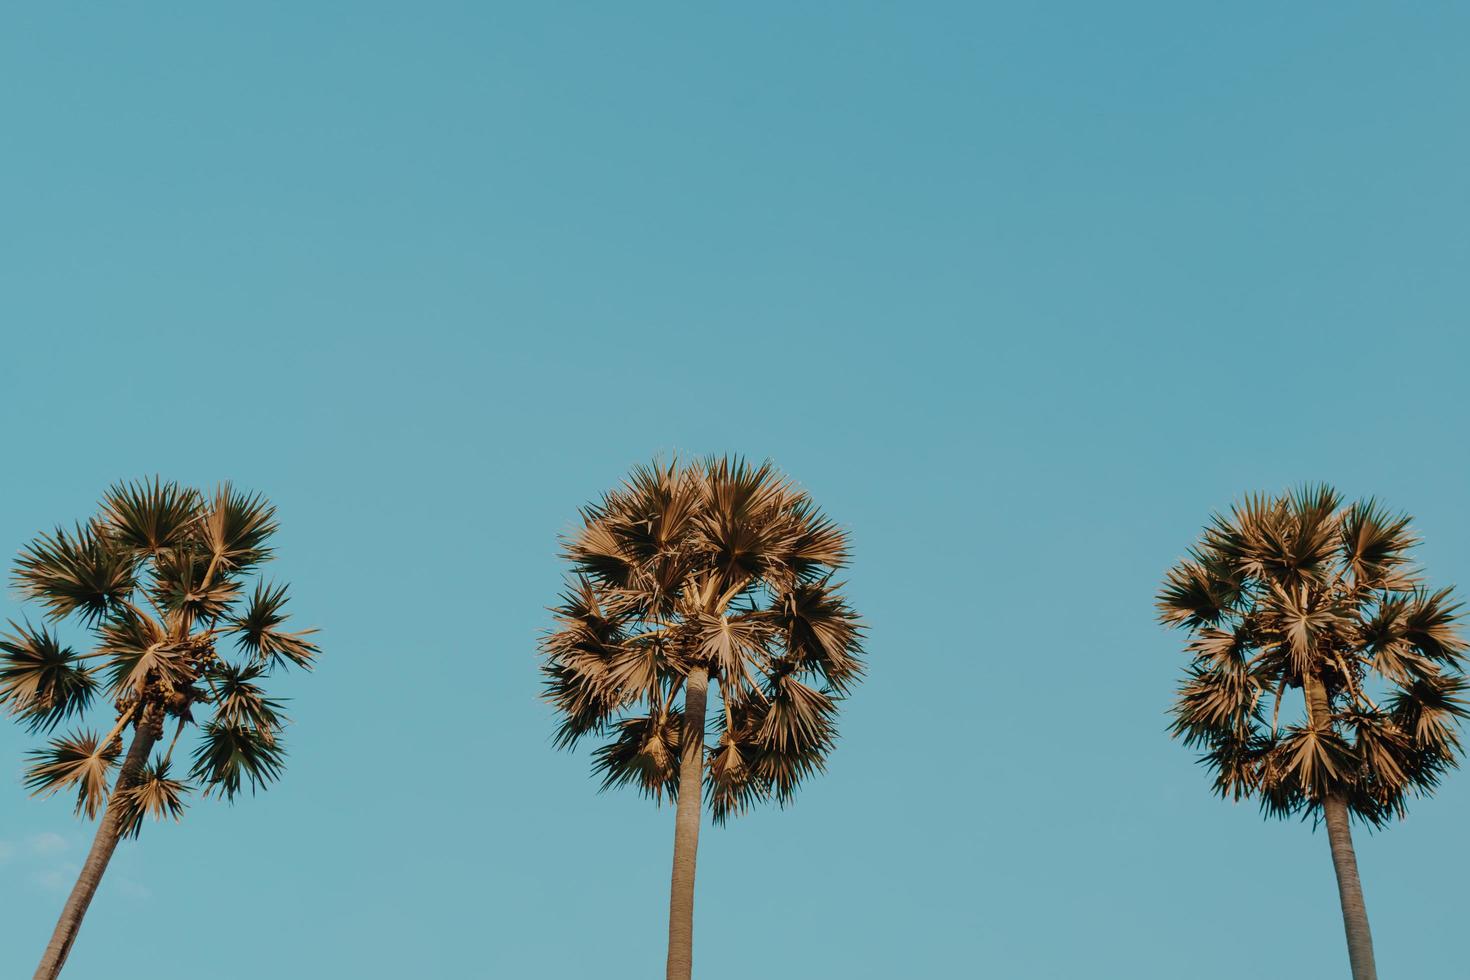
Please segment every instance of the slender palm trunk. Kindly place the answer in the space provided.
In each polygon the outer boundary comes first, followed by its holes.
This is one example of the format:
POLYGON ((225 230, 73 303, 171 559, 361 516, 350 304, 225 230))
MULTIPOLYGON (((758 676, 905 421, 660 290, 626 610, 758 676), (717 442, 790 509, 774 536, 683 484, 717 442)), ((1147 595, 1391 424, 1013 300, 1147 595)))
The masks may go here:
POLYGON ((704 759, 708 671, 703 666, 690 670, 685 687, 684 716, 671 888, 667 969, 667 980, 690 980, 692 972, 692 941, 694 889, 697 849, 702 807, 702 771, 704 759))
MULTIPOLYGON (((1322 803, 1337 882, 1353 980, 1377 980, 1372 941, 1351 835, 1348 809, 1345 800, 1338 794, 1328 794, 1322 803)), ((1315 727, 1326 728, 1331 726, 1330 709, 1325 686, 1319 678, 1308 673, 1304 685, 1310 723, 1315 727)))
POLYGON ((81 924, 119 840, 121 827, 121 811, 116 803, 117 791, 133 784, 145 764, 156 740, 159 706, 149 705, 136 727, 132 741, 113 788, 109 804, 100 821, 94 840, 75 885, 66 903, 41 961, 34 975, 34 980, 54 980, 59 976, 79 931, 81 924))
POLYGON ((1346 804, 1340 797, 1330 796, 1322 802, 1339 892, 1341 908, 1347 941, 1353 980, 1377 980, 1372 940, 1350 831, 1349 816, 1346 804))

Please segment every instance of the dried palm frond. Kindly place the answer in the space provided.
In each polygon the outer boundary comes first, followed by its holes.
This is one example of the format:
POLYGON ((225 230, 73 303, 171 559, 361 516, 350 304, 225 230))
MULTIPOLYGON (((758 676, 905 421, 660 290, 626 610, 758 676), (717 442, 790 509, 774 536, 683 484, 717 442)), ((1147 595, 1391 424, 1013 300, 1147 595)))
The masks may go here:
POLYGON ((169 778, 169 762, 161 761, 145 768, 132 786, 116 791, 116 804, 119 809, 119 832, 121 836, 138 837, 144 820, 147 816, 159 821, 167 817, 179 822, 187 805, 182 800, 190 790, 188 784, 169 778))
POLYGON ((110 770, 121 752, 121 745, 115 739, 103 744, 95 732, 80 732, 65 737, 52 739, 47 746, 29 753, 33 761, 26 773, 25 781, 32 794, 49 796, 71 786, 77 789, 76 812, 93 819, 107 801, 110 770))

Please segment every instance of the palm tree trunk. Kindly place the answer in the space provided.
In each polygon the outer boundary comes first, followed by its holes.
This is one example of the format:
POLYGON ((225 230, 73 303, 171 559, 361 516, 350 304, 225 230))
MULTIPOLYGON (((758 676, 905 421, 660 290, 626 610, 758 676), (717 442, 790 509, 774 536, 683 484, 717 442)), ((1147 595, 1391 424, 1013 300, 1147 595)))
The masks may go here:
POLYGON ((160 710, 158 705, 148 705, 136 726, 135 733, 113 788, 109 805, 100 821, 94 840, 75 885, 66 903, 41 961, 34 975, 34 980, 55 980, 59 975, 73 945, 84 917, 120 838, 121 810, 116 804, 117 792, 133 784, 144 766, 155 742, 160 710))
MULTIPOLYGON (((1353 980, 1377 980, 1372 941, 1351 835, 1348 809, 1344 797, 1331 792, 1321 801, 1336 875, 1353 980)), ((1304 691, 1309 713, 1309 723, 1316 728, 1331 728, 1330 706, 1325 686, 1321 679, 1309 673, 1304 679, 1304 691)))
POLYGON ((702 666, 690 670, 685 687, 684 716, 671 888, 667 969, 667 980, 690 980, 692 972, 692 928, 695 873, 702 804, 702 772, 705 750, 705 726, 708 680, 708 670, 702 666))
POLYGON ((1322 801, 1339 893, 1353 980, 1377 980, 1372 941, 1351 835, 1347 805, 1341 797, 1333 795, 1322 801))

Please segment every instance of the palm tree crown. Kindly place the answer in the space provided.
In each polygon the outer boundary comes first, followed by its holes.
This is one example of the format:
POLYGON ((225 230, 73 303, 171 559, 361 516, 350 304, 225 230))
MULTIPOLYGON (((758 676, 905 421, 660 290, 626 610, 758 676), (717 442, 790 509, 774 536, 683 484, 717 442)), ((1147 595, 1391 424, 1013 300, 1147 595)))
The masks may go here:
POLYGON ((1157 600, 1162 622, 1188 630, 1190 663, 1174 705, 1173 735, 1202 748, 1218 794, 1234 798, 1256 797, 1268 816, 1318 816, 1326 799, 1341 799, 1353 815, 1374 826, 1404 815, 1408 796, 1429 794, 1461 753, 1456 720, 1467 716, 1462 668, 1467 647, 1456 628, 1458 607, 1448 589, 1428 589, 1408 555, 1415 542, 1407 516, 1391 514, 1371 500, 1346 506, 1331 488, 1313 487, 1280 497, 1252 496, 1211 522, 1188 557, 1171 570, 1157 600), (1302 690, 1301 712, 1281 712, 1287 690, 1302 690))
POLYGON ((40 604, 46 620, 78 619, 96 641, 93 652, 77 653, 46 626, 12 622, 0 639, 0 703, 33 732, 48 732, 64 721, 84 714, 103 694, 110 704, 110 731, 76 730, 33 752, 25 782, 38 795, 75 790, 77 811, 91 817, 112 805, 118 809, 117 832, 137 836, 145 816, 179 818, 193 788, 233 799, 246 785, 253 789, 276 778, 285 763, 280 731, 287 718, 263 687, 274 667, 310 667, 318 649, 303 632, 284 632, 287 590, 251 576, 272 555, 267 543, 276 529, 273 507, 261 497, 239 493, 226 486, 210 493, 157 481, 114 485, 104 496, 98 514, 73 530, 43 534, 21 551, 13 578, 21 595, 40 604), (122 733, 131 724, 144 751, 137 773, 122 773, 109 793, 109 779, 123 753, 122 733), (192 724, 199 733, 187 770, 175 777, 172 756, 181 735, 192 724), (169 717, 177 722, 166 752, 149 762, 145 753, 163 734, 169 717), (216 645, 224 638, 233 639, 241 657, 231 660, 216 645))
POLYGON ((582 527, 565 542, 575 573, 556 613, 559 625, 542 643, 549 699, 563 714, 557 743, 568 747, 587 735, 612 736, 594 755, 605 787, 631 784, 655 800, 678 795, 684 726, 678 698, 692 670, 718 680, 723 708, 714 711, 717 744, 706 746, 705 797, 717 823, 765 799, 788 803, 803 778, 820 769, 835 740, 836 703, 862 674, 861 629, 832 575, 847 559, 846 534, 818 511, 809 497, 771 467, 715 458, 696 465, 658 464, 635 469, 625 484, 582 512, 582 527))

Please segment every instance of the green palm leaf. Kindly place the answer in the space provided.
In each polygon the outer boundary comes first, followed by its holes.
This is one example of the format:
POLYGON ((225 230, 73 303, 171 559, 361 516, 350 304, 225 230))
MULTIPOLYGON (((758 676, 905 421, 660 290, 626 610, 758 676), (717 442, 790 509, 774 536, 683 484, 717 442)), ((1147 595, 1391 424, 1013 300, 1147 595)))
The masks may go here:
POLYGON ((238 645, 259 661, 279 665, 287 663, 310 670, 320 648, 305 638, 316 631, 287 632, 278 628, 289 618, 283 610, 288 601, 287 587, 258 581, 242 615, 225 617, 226 630, 236 635, 238 645))
POLYGON ((72 533, 58 527, 53 534, 43 534, 23 548, 16 561, 15 582, 23 597, 39 601, 53 621, 76 613, 88 622, 94 622, 121 606, 135 589, 135 563, 130 553, 98 533, 95 525, 79 525, 72 533))
POLYGON ((220 570, 235 572, 247 570, 270 559, 272 552, 265 544, 278 528, 274 518, 275 509, 262 495, 237 492, 227 483, 217 489, 200 524, 205 550, 220 570))
POLYGON ((213 671, 209 674, 216 697, 215 704, 215 721, 227 727, 254 729, 269 738, 289 720, 283 715, 281 702, 267 698, 263 689, 257 682, 266 674, 266 667, 260 664, 238 667, 218 661, 213 671))
POLYGON ((231 802, 247 783, 253 795, 258 787, 277 780, 284 766, 285 750, 275 733, 242 724, 227 724, 214 720, 204 726, 200 743, 195 752, 190 775, 204 785, 206 794, 216 790, 231 802))
POLYGON ((152 554, 180 546, 192 534, 197 534, 201 500, 198 492, 172 483, 162 483, 156 476, 151 484, 146 481, 117 483, 107 491, 102 500, 102 520, 110 537, 119 544, 135 553, 152 554))
POLYGON ((242 587, 231 570, 215 567, 211 573, 212 558, 196 549, 180 549, 161 553, 154 557, 151 565, 152 585, 149 592, 157 606, 170 613, 183 613, 196 622, 212 622, 226 615, 241 594, 242 587))
POLYGON ((51 730, 62 720, 86 710, 95 693, 97 684, 90 671, 81 666, 74 651, 61 645, 55 636, 43 627, 37 631, 28 625, 20 626, 11 621, 11 633, 0 634, 0 703, 22 719, 32 733, 51 730))

